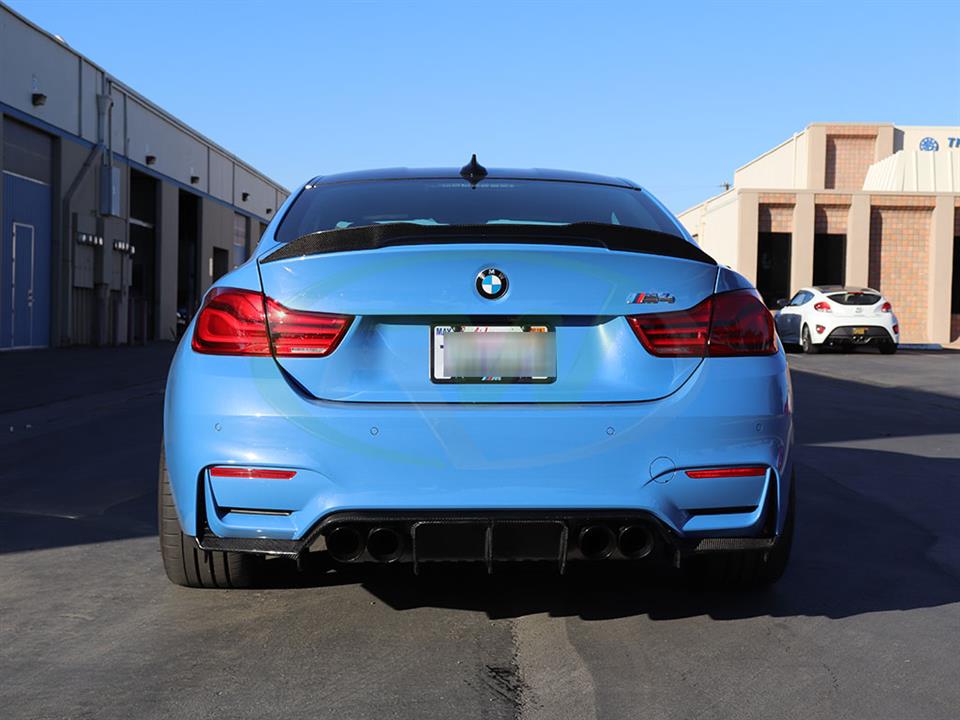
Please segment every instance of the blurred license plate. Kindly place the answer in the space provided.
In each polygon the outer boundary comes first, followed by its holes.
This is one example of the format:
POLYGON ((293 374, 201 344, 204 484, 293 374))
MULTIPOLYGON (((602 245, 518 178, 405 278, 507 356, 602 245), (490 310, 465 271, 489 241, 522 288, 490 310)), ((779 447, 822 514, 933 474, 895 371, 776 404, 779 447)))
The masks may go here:
POLYGON ((852 329, 853 335, 864 335, 866 334, 868 329, 865 327, 855 327, 852 329))
POLYGON ((462 383, 550 383, 556 379, 556 342, 554 329, 543 325, 521 326, 481 326, 455 325, 451 326, 433 326, 432 331, 432 378, 433 382, 462 383))

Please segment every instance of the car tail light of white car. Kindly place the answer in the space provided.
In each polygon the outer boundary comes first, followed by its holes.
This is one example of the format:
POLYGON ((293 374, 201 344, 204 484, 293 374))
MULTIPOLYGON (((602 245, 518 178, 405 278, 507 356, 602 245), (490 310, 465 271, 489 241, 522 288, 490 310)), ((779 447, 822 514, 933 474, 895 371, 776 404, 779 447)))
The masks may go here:
POLYGON ((881 312, 887 313, 891 313, 892 311, 892 306, 890 302, 884 302, 880 309, 881 312))
POLYGON ((822 312, 832 312, 832 307, 829 302, 823 301, 819 301, 814 306, 814 310, 822 312))

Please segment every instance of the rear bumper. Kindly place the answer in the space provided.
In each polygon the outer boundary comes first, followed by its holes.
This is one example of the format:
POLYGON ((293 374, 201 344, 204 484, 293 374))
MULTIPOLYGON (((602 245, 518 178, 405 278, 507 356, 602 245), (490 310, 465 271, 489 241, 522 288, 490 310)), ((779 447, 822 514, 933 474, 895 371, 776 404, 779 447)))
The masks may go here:
POLYGON ((896 338, 891 331, 884 327, 879 326, 850 325, 837 327, 830 331, 823 341, 824 344, 837 345, 847 344, 852 345, 861 345, 878 344, 882 342, 897 342, 896 338))
POLYGON ((855 315, 839 315, 831 313, 811 313, 814 317, 808 318, 807 324, 812 342, 818 344, 840 345, 845 344, 876 344, 882 341, 899 342, 899 335, 893 328, 899 328, 897 317, 891 313, 873 314, 859 316, 855 315), (854 329, 864 329, 864 335, 855 335, 854 329), (869 340, 859 340, 865 336, 869 340))
POLYGON ((301 393, 283 376, 271 358, 237 358, 197 355, 182 343, 170 371, 165 402, 165 444, 173 495, 183 531, 202 538, 205 548, 296 554, 316 539, 337 513, 452 513, 520 511, 531 517, 571 510, 649 519, 677 540, 760 537, 771 515, 775 534, 782 526, 791 459, 792 413, 788 376, 783 356, 705 360, 680 390, 661 400, 637 403, 428 405, 318 401, 301 393), (209 477, 208 467, 228 464, 296 469, 291 481, 209 477), (764 476, 704 480, 687 477, 685 468, 744 465, 769 467, 764 476), (765 502, 776 498, 773 509, 765 513, 765 502))

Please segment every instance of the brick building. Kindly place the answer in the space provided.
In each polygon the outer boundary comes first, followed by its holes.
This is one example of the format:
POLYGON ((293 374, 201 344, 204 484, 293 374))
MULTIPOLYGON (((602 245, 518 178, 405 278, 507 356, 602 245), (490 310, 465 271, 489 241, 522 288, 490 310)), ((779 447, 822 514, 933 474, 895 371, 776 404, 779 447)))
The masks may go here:
POLYGON ((948 344, 960 342, 960 127, 927 127, 868 124, 816 123, 735 171, 732 188, 680 214, 680 220, 708 253, 752 279, 769 305, 806 285, 835 283, 875 287, 892 301, 899 319, 903 342, 948 344))

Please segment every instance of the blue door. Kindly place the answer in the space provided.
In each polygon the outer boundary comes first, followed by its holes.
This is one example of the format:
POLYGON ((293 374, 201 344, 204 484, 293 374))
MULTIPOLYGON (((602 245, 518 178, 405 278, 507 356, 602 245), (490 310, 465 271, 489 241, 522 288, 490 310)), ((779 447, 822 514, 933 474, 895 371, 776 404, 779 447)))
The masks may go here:
POLYGON ((50 314, 51 244, 51 194, 49 185, 4 172, 3 183, 2 243, 0 248, 0 347, 40 347, 49 345, 50 314))
POLYGON ((34 266, 35 254, 35 228, 31 225, 14 222, 13 227, 12 268, 13 281, 12 290, 12 347, 28 347, 33 345, 34 266))

